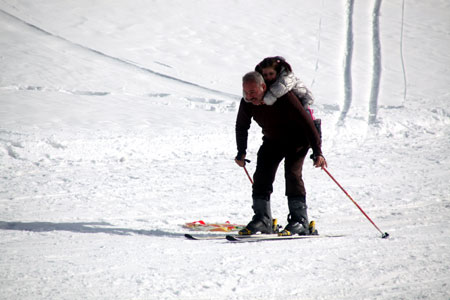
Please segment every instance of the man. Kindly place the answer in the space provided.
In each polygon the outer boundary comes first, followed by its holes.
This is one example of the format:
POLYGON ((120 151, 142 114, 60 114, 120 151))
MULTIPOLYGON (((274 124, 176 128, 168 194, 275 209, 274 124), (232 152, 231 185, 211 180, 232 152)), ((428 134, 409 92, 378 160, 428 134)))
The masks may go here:
POLYGON ((310 234, 306 202, 306 193, 302 177, 302 168, 304 160, 309 148, 313 149, 314 167, 326 167, 326 162, 322 154, 320 138, 311 118, 307 114, 298 98, 291 91, 281 97, 271 106, 265 105, 263 101, 266 85, 262 76, 257 72, 249 72, 243 78, 243 85, 244 97, 241 101, 236 121, 236 139, 238 153, 234 161, 240 166, 244 168, 247 145, 248 132, 252 117, 262 129, 263 135, 263 142, 258 152, 257 162, 252 193, 254 216, 247 226, 239 232, 246 235, 257 233, 273 233, 273 228, 270 201, 270 196, 273 191, 273 184, 278 166, 283 159, 285 160, 285 170, 286 192, 289 210, 288 224, 281 234, 286 235, 300 234, 301 235, 310 234))

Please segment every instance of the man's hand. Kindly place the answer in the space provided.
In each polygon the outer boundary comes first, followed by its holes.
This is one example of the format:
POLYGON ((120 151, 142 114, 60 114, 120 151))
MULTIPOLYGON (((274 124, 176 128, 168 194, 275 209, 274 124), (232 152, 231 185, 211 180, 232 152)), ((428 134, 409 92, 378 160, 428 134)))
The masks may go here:
POLYGON ((245 157, 247 155, 243 154, 245 155, 241 155, 239 158, 239 154, 235 159, 236 164, 240 166, 240 167, 244 167, 246 162, 245 157))
POLYGON ((327 167, 327 163, 324 157, 319 155, 319 156, 316 157, 313 164, 316 168, 322 168, 327 167))
POLYGON ((240 166, 240 167, 244 167, 245 165, 245 156, 241 159, 243 160, 238 160, 236 157, 235 160, 236 164, 240 166))

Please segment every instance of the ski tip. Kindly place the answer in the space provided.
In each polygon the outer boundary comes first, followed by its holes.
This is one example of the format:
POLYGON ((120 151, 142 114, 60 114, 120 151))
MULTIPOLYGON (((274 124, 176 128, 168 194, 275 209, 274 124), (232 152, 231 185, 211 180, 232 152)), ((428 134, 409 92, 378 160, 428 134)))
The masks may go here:
POLYGON ((195 240, 194 236, 193 236, 190 234, 185 234, 184 236, 188 239, 195 240))
POLYGON ((226 238, 228 241, 236 242, 240 241, 239 238, 236 237, 231 235, 227 235, 226 238))

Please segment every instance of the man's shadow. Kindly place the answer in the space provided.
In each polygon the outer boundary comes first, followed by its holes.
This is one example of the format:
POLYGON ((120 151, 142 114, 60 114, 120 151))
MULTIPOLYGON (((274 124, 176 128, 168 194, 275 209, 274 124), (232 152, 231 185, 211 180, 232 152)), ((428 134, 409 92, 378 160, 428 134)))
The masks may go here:
POLYGON ((146 230, 123 228, 116 228, 112 224, 105 222, 73 222, 63 223, 41 222, 8 222, 0 221, 0 230, 10 230, 23 231, 40 232, 65 231, 79 233, 103 233, 115 235, 141 235, 161 237, 179 237, 184 235, 181 233, 176 233, 159 230, 146 230))

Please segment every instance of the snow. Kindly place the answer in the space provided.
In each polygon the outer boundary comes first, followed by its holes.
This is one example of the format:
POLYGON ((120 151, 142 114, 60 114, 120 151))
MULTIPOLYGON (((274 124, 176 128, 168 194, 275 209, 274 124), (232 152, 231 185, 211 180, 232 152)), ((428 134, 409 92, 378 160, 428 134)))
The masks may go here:
MULTIPOLYGON (((268 1, 100 1, 0 0, 0 295, 2 299, 450 299, 450 95, 448 86, 450 71, 450 2, 442 0, 406 1, 402 21, 402 0, 384 1, 381 8, 382 76, 377 125, 368 125, 371 72, 371 17, 374 1, 355 3, 354 27, 353 102, 344 123, 338 123, 343 101, 343 57, 345 49, 345 1, 284 1, 282 6, 268 1), (190 241, 183 238, 183 223, 197 220, 246 223, 251 219, 251 186, 244 172, 235 165, 234 123, 241 93, 241 77, 265 56, 282 55, 292 64, 295 73, 311 88, 316 98, 315 112, 323 121, 324 149, 330 171, 382 230, 391 233, 385 240, 324 172, 313 168, 309 160, 304 167, 310 218, 316 221, 319 232, 346 235, 342 238, 235 244, 224 241, 190 241), (400 54, 404 55, 407 93, 404 99, 404 76, 400 54)), ((273 213, 284 225, 287 211, 281 166, 272 200, 273 213)), ((256 125, 251 128, 248 157, 255 161, 261 135, 256 125)), ((252 173, 254 161, 247 166, 252 173)))

